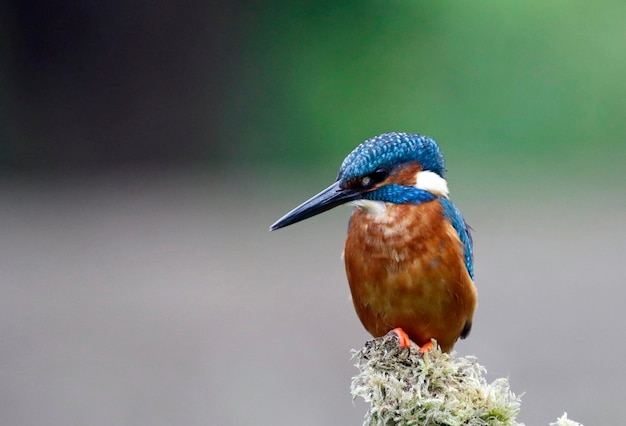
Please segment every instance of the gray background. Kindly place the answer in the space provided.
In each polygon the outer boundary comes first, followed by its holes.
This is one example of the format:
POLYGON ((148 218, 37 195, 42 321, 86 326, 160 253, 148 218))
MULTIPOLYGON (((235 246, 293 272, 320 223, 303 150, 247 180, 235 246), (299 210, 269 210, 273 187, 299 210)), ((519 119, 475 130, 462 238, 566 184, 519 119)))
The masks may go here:
MULTIPOLYGON (((67 179, 22 179, 1 185, 0 245, 0 425, 130 424, 201 425, 360 424, 366 406, 352 403, 348 385, 354 373, 349 349, 359 348, 368 338, 352 309, 340 255, 349 209, 344 207, 286 229, 269 234, 268 224, 328 182, 316 179, 296 189, 284 179, 263 180, 259 176, 240 174, 228 182, 208 174, 146 171, 67 179)), ((520 420, 530 424, 548 424, 567 410, 570 417, 586 424, 619 424, 624 393, 623 381, 625 249, 624 205, 597 194, 582 197, 527 200, 537 207, 519 214, 520 206, 508 202, 458 203, 475 230, 476 274, 480 302, 471 336, 455 346, 459 355, 474 354, 489 370, 489 379, 509 377, 513 392, 524 394, 520 420)))

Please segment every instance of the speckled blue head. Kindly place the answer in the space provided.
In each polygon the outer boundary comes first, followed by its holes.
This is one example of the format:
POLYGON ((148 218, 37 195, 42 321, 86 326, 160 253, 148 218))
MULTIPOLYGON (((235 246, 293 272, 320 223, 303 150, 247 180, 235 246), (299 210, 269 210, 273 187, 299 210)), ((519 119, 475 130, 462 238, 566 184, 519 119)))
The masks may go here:
POLYGON ((340 169, 338 180, 345 181, 361 177, 373 172, 380 167, 391 168, 396 165, 411 162, 416 162, 420 164, 423 170, 431 171, 442 177, 445 170, 444 159, 436 142, 428 137, 417 134, 401 133, 392 132, 379 135, 365 141, 352 151, 344 160, 340 169))

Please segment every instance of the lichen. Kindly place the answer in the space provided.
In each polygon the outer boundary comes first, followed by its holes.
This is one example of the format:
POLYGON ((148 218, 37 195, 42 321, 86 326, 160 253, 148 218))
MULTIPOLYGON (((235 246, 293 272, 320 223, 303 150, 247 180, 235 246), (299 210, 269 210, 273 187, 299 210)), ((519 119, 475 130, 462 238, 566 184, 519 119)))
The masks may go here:
POLYGON ((556 420, 558 421, 554 423, 550 423, 550 426, 583 426, 582 424, 574 421, 567 418, 567 413, 564 413, 563 416, 556 420))
POLYGON ((457 358, 452 354, 443 353, 435 342, 435 348, 421 357, 416 345, 406 350, 399 347, 394 332, 386 336, 367 342, 364 348, 354 353, 360 373, 353 378, 351 389, 354 398, 361 397, 372 406, 365 417, 364 425, 408 425, 441 426, 473 425, 480 426, 523 426, 514 420, 520 410, 521 399, 510 390, 508 380, 501 377, 489 384, 485 378, 486 369, 477 362, 476 358, 472 356, 457 358))

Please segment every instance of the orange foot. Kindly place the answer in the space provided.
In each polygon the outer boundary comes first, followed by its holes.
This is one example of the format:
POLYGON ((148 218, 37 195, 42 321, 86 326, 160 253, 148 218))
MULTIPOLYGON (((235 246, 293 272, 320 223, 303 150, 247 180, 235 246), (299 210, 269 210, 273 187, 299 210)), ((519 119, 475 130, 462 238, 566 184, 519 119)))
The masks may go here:
MULTIPOLYGON (((405 331, 402 328, 398 327, 399 328, 394 328, 392 331, 397 335, 398 339, 400 348, 401 348, 405 349, 410 347, 411 341, 409 337, 405 331)), ((421 347, 420 350, 421 352, 421 347)))
POLYGON ((434 350, 434 345, 432 341, 433 340, 431 340, 420 347, 419 350, 420 354, 424 355, 425 353, 431 351, 433 348, 434 350))

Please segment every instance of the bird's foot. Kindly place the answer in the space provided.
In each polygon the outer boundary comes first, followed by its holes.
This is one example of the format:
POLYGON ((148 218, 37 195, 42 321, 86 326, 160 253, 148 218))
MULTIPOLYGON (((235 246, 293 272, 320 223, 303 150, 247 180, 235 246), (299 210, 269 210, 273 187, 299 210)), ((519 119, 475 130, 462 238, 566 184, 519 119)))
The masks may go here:
POLYGON ((420 347, 419 350, 420 354, 423 355, 428 352, 432 350, 435 346, 432 340, 431 340, 420 347))
MULTIPOLYGON (((398 344, 401 349, 409 349, 412 342, 407 334, 402 328, 398 327, 391 330, 398 338, 398 344)), ((419 351, 420 355, 424 355, 425 353, 429 352, 435 348, 435 344, 432 340, 419 347, 419 351)))
MULTIPOLYGON (((396 335, 398 339, 398 343, 400 347, 400 348, 405 349, 409 348, 411 343, 411 341, 409 337, 405 331, 402 328, 398 327, 392 330, 396 335)), ((421 352, 421 347, 420 350, 421 352)))

